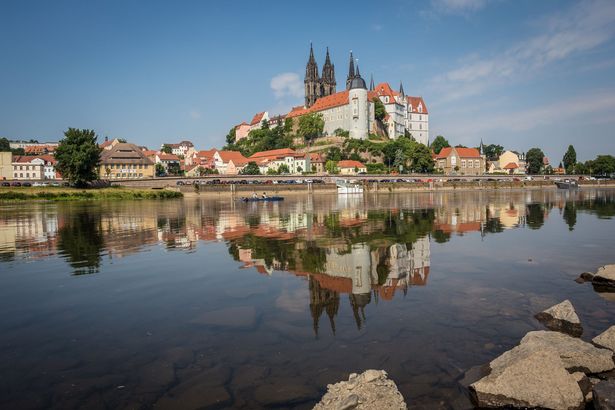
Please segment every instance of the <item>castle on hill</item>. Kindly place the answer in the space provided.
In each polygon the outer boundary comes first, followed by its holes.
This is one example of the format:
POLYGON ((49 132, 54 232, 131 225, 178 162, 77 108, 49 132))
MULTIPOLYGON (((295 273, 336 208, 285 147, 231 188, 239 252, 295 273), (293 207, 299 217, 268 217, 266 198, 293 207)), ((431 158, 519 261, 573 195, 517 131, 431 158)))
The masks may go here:
POLYGON ((311 44, 304 80, 305 95, 304 105, 293 107, 289 113, 270 117, 267 111, 257 113, 249 124, 244 122, 235 127, 237 141, 247 137, 250 131, 261 127, 264 120, 272 127, 283 125, 286 118, 297 119, 303 115, 311 113, 320 113, 325 123, 323 132, 327 135, 333 135, 337 129, 348 131, 351 138, 360 139, 367 139, 370 133, 385 134, 393 140, 408 132, 418 142, 429 145, 429 114, 423 98, 406 95, 401 82, 398 91, 394 91, 390 84, 385 82, 375 85, 372 77, 368 88, 351 51, 345 87, 344 91, 338 92, 336 88, 335 66, 332 62, 327 47, 325 61, 320 74, 311 44), (387 113, 381 121, 375 119, 375 99, 380 99, 387 113))

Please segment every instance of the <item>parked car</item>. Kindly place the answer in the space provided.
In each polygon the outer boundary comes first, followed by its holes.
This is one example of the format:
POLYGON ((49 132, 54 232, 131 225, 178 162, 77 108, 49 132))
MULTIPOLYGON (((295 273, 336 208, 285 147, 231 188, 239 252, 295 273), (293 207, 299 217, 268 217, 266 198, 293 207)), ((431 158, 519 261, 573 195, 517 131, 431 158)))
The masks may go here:
POLYGON ((11 186, 16 187, 20 187, 23 185, 20 182, 16 181, 15 181, 11 183, 11 186))
POLYGON ((24 187, 32 187, 32 183, 28 182, 23 182, 22 185, 24 187))
POLYGON ((11 184, 9 182, 5 181, 1 183, 1 186, 6 187, 10 186, 11 184))
POLYGON ((184 183, 183 181, 177 181, 176 184, 177 186, 181 186, 185 184, 184 183))
POLYGON ((59 187, 60 185, 60 183, 56 182, 54 182, 50 185, 54 187, 59 187))

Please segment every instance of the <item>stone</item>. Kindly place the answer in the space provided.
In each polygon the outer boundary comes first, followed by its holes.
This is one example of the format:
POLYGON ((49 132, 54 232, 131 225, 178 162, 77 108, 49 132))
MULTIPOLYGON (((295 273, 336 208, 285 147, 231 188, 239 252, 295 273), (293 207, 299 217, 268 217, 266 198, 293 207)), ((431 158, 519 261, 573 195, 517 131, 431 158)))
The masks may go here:
POLYGON ((592 391, 593 395, 593 403, 596 410, 615 410, 615 380, 610 380, 608 381, 603 381, 595 385, 592 391))
POLYGON ((579 278, 583 280, 583 281, 587 281, 591 282, 595 276, 594 273, 590 272, 584 272, 580 274, 579 278))
POLYGON ((576 337, 580 337, 583 331, 579 318, 572 304, 569 300, 566 300, 545 310, 535 315, 535 317, 549 329, 569 334, 576 337))
MULTIPOLYGON (((611 350, 598 348, 580 339, 569 336, 558 332, 542 331, 533 331, 527 333, 521 341, 520 346, 526 345, 530 349, 538 350, 543 349, 551 349, 556 351, 560 356, 566 368, 570 371, 582 371, 586 373, 599 373, 608 371, 615 368, 611 350)), ((507 354, 505 352, 501 357, 507 354)))
POLYGON ((473 383, 488 375, 491 371, 490 365, 486 364, 479 366, 474 366, 464 373, 463 378, 459 382, 463 387, 467 388, 473 383))
POLYGON ((592 339, 592 342, 597 345, 611 350, 615 352, 615 325, 607 329, 606 331, 592 339))
POLYGON ((588 377, 582 372, 575 372, 571 374, 579 386, 581 390, 583 395, 586 396, 591 392, 593 386, 588 377))
POLYGON ((489 375, 474 383, 470 387, 473 399, 477 407, 531 407, 572 410, 582 408, 584 401, 584 396, 574 377, 566 371, 563 361, 555 350, 548 349, 534 350, 524 346, 518 346, 509 352, 505 358, 500 357, 490 363, 492 371, 489 375))
POLYGON ((407 407, 402 395, 393 381, 389 379, 386 372, 381 370, 368 370, 363 373, 358 375, 352 374, 348 381, 343 381, 333 384, 328 385, 326 394, 322 397, 321 401, 314 407, 314 410, 337 409, 406 409, 407 407), (353 386, 351 390, 347 389, 349 384, 353 386))
POLYGON ((250 306, 244 306, 242 307, 234 307, 206 312, 191 321, 191 323, 202 325, 218 326, 225 327, 253 327, 256 322, 256 311, 254 307, 250 306))
POLYGON ((592 284, 595 290, 600 291, 615 291, 615 264, 611 264, 599 268, 592 280, 592 284))

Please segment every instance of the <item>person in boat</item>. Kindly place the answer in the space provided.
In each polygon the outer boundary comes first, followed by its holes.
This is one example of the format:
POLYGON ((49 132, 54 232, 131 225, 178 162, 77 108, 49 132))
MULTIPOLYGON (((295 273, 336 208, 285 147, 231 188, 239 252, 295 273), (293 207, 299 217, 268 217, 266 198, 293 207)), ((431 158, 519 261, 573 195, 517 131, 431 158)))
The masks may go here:
POLYGON ((252 197, 253 199, 257 199, 258 197, 258 195, 254 192, 253 191, 252 197))
POLYGON ((269 198, 268 197, 266 192, 263 192, 262 198, 265 199, 269 198))

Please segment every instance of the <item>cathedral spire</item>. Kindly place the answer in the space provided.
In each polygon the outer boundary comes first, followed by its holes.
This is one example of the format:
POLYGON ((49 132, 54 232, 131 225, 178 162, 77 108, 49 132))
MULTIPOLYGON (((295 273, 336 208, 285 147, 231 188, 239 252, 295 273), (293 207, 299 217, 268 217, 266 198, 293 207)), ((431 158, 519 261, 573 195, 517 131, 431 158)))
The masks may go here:
POLYGON ((314 55, 312 43, 310 43, 310 53, 306 69, 304 82, 305 88, 305 106, 309 107, 315 103, 316 99, 320 97, 321 93, 321 81, 319 76, 319 72, 318 67, 314 55))
POLYGON ((400 80, 400 85, 399 92, 401 95, 403 99, 405 96, 404 90, 403 89, 403 85, 401 81, 400 80))
POLYGON ((326 52, 326 57, 325 62, 323 66, 321 80, 321 96, 326 96, 331 95, 336 93, 336 85, 334 65, 331 63, 328 46, 326 52))
POLYGON ((353 51, 350 51, 350 55, 349 68, 348 76, 346 82, 346 89, 350 89, 350 85, 352 81, 352 80, 355 76, 355 72, 354 59, 352 52, 353 51))
POLYGON ((370 91, 374 91, 375 87, 374 85, 373 74, 371 74, 370 77, 370 84, 369 89, 370 91))

